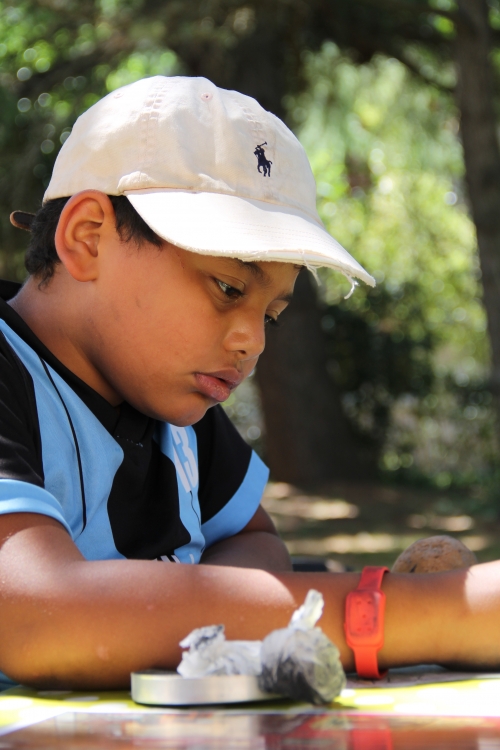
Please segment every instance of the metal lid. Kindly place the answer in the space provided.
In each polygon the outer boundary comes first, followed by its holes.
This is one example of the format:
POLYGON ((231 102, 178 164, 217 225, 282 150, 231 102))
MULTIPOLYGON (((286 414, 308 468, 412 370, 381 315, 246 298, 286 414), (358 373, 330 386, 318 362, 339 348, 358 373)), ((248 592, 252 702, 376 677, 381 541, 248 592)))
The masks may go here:
POLYGON ((177 706, 235 703, 272 700, 281 697, 260 690, 257 677, 246 675, 216 675, 199 678, 185 678, 174 672, 153 669, 131 673, 131 685, 132 699, 139 704, 177 706))

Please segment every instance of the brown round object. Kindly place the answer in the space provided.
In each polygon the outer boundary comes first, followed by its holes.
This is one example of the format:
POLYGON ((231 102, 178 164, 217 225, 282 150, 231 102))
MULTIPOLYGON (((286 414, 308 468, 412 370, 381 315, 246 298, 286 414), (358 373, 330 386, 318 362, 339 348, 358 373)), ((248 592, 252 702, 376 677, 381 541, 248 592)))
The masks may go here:
POLYGON ((477 563, 477 559, 473 552, 466 547, 460 540, 444 535, 439 535, 416 541, 399 555, 392 567, 392 572, 399 573, 430 573, 467 568, 477 563))

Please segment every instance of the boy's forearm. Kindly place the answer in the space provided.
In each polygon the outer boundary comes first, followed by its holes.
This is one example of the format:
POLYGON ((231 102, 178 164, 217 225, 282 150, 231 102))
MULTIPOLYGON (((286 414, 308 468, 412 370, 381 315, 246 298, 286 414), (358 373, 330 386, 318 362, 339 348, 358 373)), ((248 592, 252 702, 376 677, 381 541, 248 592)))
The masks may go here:
MULTIPOLYGON (((322 591, 326 603, 320 626, 339 647, 344 668, 353 669, 353 655, 345 642, 343 630, 345 596, 356 587, 360 574, 347 574, 273 572, 211 565, 193 566, 129 560, 89 562, 83 560, 62 528, 56 524, 42 529, 27 529, 6 540, 0 552, 0 577, 2 581, 0 629, 0 669, 14 679, 30 684, 88 688, 126 687, 132 670, 150 667, 175 668, 180 658, 179 642, 192 628, 223 622, 229 639, 260 639, 276 628, 286 626, 294 609, 301 604, 310 587, 322 591)), ((489 668, 500 667, 500 563, 493 563, 462 571, 424 575, 386 575, 382 586, 387 595, 385 645, 380 654, 380 667, 418 663, 441 662, 489 668)))
POLYGON ((180 660, 179 642, 194 628, 224 622, 228 638, 259 639, 275 628, 285 626, 309 586, 304 580, 297 600, 287 582, 266 571, 206 565, 200 566, 129 560, 89 562, 82 560, 70 561, 59 567, 56 562, 38 565, 34 559, 32 563, 23 565, 23 580, 16 580, 15 572, 2 565, 2 579, 8 581, 2 592, 2 616, 0 620, 0 669, 14 680, 35 686, 87 688, 123 688, 129 685, 131 671, 152 667, 175 669, 180 660))
MULTIPOLYGON (((229 567, 172 565, 143 561, 78 562, 68 565, 64 582, 54 587, 53 601, 45 594, 41 602, 38 582, 9 611, 10 628, 1 627, 1 668, 15 679, 34 685, 85 688, 127 687, 131 671, 150 667, 175 668, 180 659, 179 641, 193 628, 223 622, 229 639, 261 639, 273 629, 286 626, 294 609, 301 604, 310 588, 320 589, 325 598, 325 610, 320 625, 339 648, 344 669, 353 670, 353 656, 344 639, 343 622, 345 596, 357 586, 359 574, 317 574, 273 573, 229 567)), ((440 574, 424 576, 386 576, 387 607, 384 648, 379 659, 381 668, 408 664, 442 662, 497 668, 500 664, 500 651, 497 635, 500 630, 500 602, 496 596, 481 612, 482 605, 469 608, 462 597, 467 587, 465 575, 455 572, 446 577, 440 574), (492 627, 492 614, 497 626, 492 627)), ((497 565, 494 578, 500 578, 497 565)))
POLYGON ((258 569, 272 571, 292 571, 291 560, 285 545, 275 534, 264 531, 254 531, 238 535, 219 542, 206 550, 202 557, 201 564, 220 565, 258 569))

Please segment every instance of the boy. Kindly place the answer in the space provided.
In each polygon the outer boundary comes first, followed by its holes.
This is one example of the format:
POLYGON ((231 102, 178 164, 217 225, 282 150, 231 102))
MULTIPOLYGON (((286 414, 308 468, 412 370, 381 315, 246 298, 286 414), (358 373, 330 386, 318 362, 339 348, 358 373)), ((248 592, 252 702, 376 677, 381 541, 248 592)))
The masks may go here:
MULTIPOLYGON (((377 654, 383 639, 380 595, 370 593, 367 606, 378 608, 370 635, 359 630, 359 614, 348 615, 348 641, 342 628, 345 598, 359 584, 359 575, 292 574, 287 552, 259 503, 268 471, 239 437, 218 404, 252 371, 264 346, 264 327, 275 322, 290 300, 296 276, 304 266, 326 265, 372 284, 374 280, 325 231, 316 213, 314 181, 303 149, 285 126, 248 97, 218 89, 206 79, 157 77, 143 80, 110 94, 81 117, 60 152, 40 211, 34 219, 17 211, 13 219, 33 232, 26 263, 30 276, 22 288, 4 284, 0 318, 0 577, 1 581, 0 668, 10 679, 34 685, 105 688, 128 686, 130 671, 154 666, 174 668, 179 660, 178 643, 192 628, 224 621, 228 638, 256 639, 285 624, 310 587, 322 590, 326 604, 321 626, 340 648, 345 668, 362 665, 368 651, 371 671, 377 672, 377 654)), ((386 644, 379 655, 381 665, 436 661, 481 663, 496 667, 500 661, 495 630, 500 623, 499 571, 496 564, 458 573, 430 576, 385 576, 383 586, 387 595, 386 644), (471 643, 478 628, 482 628, 482 643, 471 643)), ((362 585, 380 590, 383 569, 370 580, 362 585)))

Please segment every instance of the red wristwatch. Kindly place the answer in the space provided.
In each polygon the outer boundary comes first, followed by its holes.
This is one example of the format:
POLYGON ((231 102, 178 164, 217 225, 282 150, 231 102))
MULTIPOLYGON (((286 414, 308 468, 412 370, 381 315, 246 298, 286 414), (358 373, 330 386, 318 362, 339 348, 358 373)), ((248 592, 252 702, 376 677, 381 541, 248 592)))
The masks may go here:
POLYGON ((384 642, 384 617, 386 596, 380 589, 384 574, 389 571, 387 567, 366 566, 363 570, 358 587, 347 595, 344 629, 348 646, 354 651, 356 670, 360 677, 375 679, 383 677, 385 673, 380 673, 378 668, 377 653, 382 647, 384 642))

